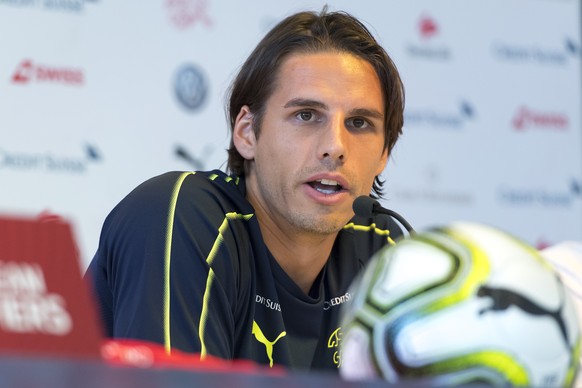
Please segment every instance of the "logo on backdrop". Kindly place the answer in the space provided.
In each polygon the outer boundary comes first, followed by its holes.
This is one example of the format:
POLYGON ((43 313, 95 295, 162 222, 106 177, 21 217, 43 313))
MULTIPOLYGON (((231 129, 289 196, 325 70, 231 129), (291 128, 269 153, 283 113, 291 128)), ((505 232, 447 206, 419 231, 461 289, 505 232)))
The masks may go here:
POLYGON ((428 165, 422 175, 424 181, 415 186, 405 186, 399 187, 393 184, 391 192, 397 200, 409 203, 424 203, 451 206, 471 207, 474 202, 474 194, 469 191, 465 191, 450 187, 443 187, 442 180, 442 174, 441 169, 434 165, 428 165))
POLYGON ((32 83, 50 83, 75 86, 83 85, 85 81, 85 76, 82 69, 69 67, 50 65, 38 64, 29 59, 23 59, 17 66, 11 78, 13 84, 26 85, 32 83))
POLYGON ((210 155, 214 152, 214 146, 211 144, 207 144, 199 155, 196 155, 188 150, 185 146, 178 144, 174 149, 174 155, 186 162, 195 170, 204 170, 206 166, 205 161, 209 160, 210 155))
POLYGON ((556 243, 552 242, 543 236, 541 236, 536 239, 535 240, 534 244, 533 244, 536 249, 541 250, 542 250, 551 246, 555 244, 556 243))
POLYGON ((404 124, 408 127, 425 127, 429 129, 448 129, 457 130, 462 129, 465 123, 475 117, 475 110, 469 101, 462 100, 455 110, 448 111, 429 109, 424 110, 420 109, 405 109, 404 116, 404 124))
POLYGON ((206 77, 200 68, 191 64, 187 64, 178 69, 174 79, 174 89, 176 97, 183 107, 191 111, 198 111, 204 104, 206 100, 208 92, 208 86, 206 77))
POLYGON ((74 157, 61 155, 48 152, 33 152, 11 151, 0 147, 0 170, 8 170, 20 172, 38 171, 43 172, 56 172, 68 174, 81 174, 85 173, 91 164, 101 162, 101 156, 99 151, 95 146, 87 144, 83 148, 82 155, 74 157))
POLYGON ((437 35, 439 31, 439 26, 433 18, 429 16, 423 15, 418 22, 418 28, 421 38, 428 39, 433 37, 437 35))
POLYGON ((450 48, 440 42, 438 38, 441 32, 441 28, 435 18, 425 13, 419 17, 419 18, 416 24, 416 35, 419 39, 413 43, 408 43, 406 46, 406 50, 409 56, 420 59, 442 61, 447 61, 452 58, 452 54, 450 48))
POLYGON ((517 110, 512 119, 512 126, 516 131, 521 132, 530 130, 563 132, 569 129, 569 119, 567 115, 563 113, 537 110, 523 106, 520 106, 517 110))
POLYGON ((21 8, 40 8, 49 11, 55 11, 77 13, 84 11, 86 3, 94 3, 99 0, 24 0, 0 0, 0 6, 7 6, 21 8))
POLYGON ((580 58, 580 43, 570 38, 565 38, 562 43, 558 43, 552 46, 547 46, 543 47, 539 45, 518 44, 505 42, 497 42, 493 44, 492 48, 493 56, 502 61, 524 63, 528 63, 551 66, 561 66, 566 64, 571 58, 580 58))
POLYGON ((563 208, 569 208, 573 205, 574 201, 582 199, 582 182, 576 179, 572 179, 565 183, 564 187, 545 187, 535 188, 526 186, 522 187, 503 185, 497 189, 497 195, 499 203, 510 205, 516 207, 538 207, 558 209, 563 208))
POLYGON ((208 0, 165 0, 165 6, 168 12, 171 21, 178 29, 185 29, 197 24, 201 24, 208 28, 214 24, 208 15, 208 0))

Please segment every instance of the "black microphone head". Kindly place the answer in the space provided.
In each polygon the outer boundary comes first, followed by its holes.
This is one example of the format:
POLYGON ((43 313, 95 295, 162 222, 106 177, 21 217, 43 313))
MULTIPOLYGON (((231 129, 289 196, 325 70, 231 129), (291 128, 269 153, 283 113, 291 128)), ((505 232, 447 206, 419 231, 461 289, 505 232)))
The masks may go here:
POLYGON ((375 212, 375 207, 377 206, 378 202, 374 199, 368 196, 363 195, 358 197, 354 200, 352 208, 353 208, 354 213, 358 216, 365 218, 369 218, 374 216, 375 212))

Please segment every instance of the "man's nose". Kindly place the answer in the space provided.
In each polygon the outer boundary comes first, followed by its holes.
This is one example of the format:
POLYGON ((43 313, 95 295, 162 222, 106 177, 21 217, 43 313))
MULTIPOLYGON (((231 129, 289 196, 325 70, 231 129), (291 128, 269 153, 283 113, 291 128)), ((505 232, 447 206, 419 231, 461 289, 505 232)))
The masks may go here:
POLYGON ((345 120, 343 115, 334 115, 322 133, 321 139, 319 145, 319 158, 324 159, 330 159, 335 162, 338 161, 343 163, 347 155, 346 142, 348 134, 345 125, 345 120))

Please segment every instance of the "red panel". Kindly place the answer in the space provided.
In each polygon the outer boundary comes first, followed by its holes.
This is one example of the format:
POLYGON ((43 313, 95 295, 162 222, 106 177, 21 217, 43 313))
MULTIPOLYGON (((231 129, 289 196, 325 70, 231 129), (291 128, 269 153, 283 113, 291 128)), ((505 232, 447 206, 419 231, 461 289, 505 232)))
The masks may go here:
POLYGON ((78 252, 69 223, 55 216, 43 216, 38 218, 0 217, 0 352, 71 357, 100 357, 99 349, 102 338, 102 332, 97 320, 96 310, 87 285, 82 278, 78 252))

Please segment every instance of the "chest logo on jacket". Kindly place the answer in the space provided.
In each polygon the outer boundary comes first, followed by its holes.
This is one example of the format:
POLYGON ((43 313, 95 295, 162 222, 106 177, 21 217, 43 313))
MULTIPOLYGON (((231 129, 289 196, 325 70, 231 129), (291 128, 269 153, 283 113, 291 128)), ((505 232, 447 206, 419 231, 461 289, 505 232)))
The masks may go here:
POLYGON ((274 341, 270 341, 266 338, 258 324, 253 320, 253 324, 252 333, 255 337, 257 341, 265 345, 267 357, 269 358, 271 368, 273 365, 273 349, 275 344, 278 340, 286 335, 286 330, 280 333, 274 341))
POLYGON ((328 340, 327 347, 334 350, 333 357, 333 361, 335 365, 339 368, 341 365, 341 355, 340 344, 342 340, 342 334, 341 327, 338 327, 330 336, 328 340))

